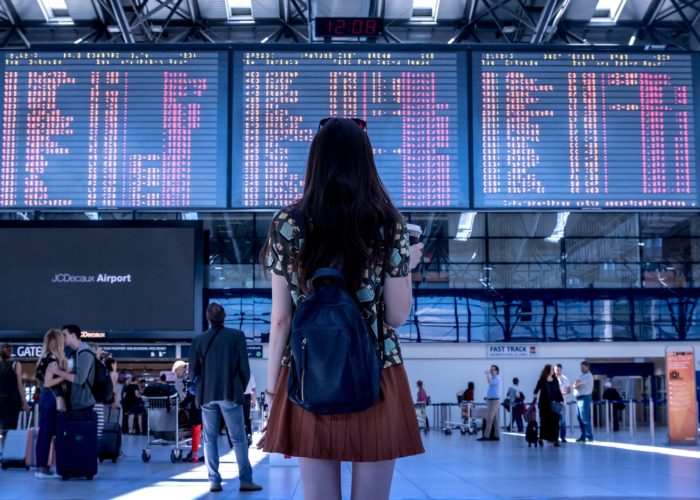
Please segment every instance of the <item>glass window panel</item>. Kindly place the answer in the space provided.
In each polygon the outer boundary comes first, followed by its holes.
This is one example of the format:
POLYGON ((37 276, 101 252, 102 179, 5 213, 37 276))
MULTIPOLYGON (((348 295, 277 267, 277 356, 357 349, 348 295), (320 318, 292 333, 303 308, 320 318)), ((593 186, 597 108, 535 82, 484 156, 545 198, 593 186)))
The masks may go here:
POLYGON ((463 289, 467 288, 472 289, 478 289, 483 288, 482 280, 483 276, 483 264, 462 264, 452 262, 449 266, 449 287, 452 288, 463 289))
POLYGON ((442 297, 429 297, 417 297, 416 304, 415 318, 421 341, 451 341, 453 342, 457 340, 457 328, 455 310, 455 298, 447 296, 442 297))
POLYGON ((539 237, 544 238, 550 236, 556 225, 557 220, 557 216, 556 212, 545 212, 543 213, 489 213, 487 217, 488 225, 488 233, 490 237, 539 237))
POLYGON ((489 258, 490 262, 527 262, 558 263, 561 257, 561 247, 559 243, 552 243, 544 239, 539 238, 535 239, 513 239, 499 238, 499 239, 489 239, 489 258))
POLYGON ((618 239, 568 238, 565 240, 567 260, 569 262, 588 262, 592 263, 609 262, 639 262, 639 240, 630 238, 618 239))
POLYGON ((490 274, 490 285, 497 290, 503 288, 559 288, 562 286, 561 279, 561 265, 557 264, 492 264, 490 274))
POLYGON ((647 238, 673 236, 677 236, 681 234, 690 236, 691 220, 697 216, 693 214, 666 212, 644 212, 639 214, 640 224, 640 234, 642 238, 647 238))
POLYGON ((565 229, 565 237, 638 237, 639 233, 636 213, 584 213, 572 212, 569 217, 565 229))
POLYGON ((602 264, 567 264, 566 269, 566 280, 568 288, 624 288, 639 287, 640 277, 639 264, 613 263, 604 263, 602 264))
POLYGON ((480 239, 471 238, 465 241, 450 240, 448 244, 450 264, 459 263, 465 264, 472 263, 481 263, 485 261, 485 239, 480 239))
POLYGON ((264 297, 249 297, 215 298, 211 299, 210 302, 218 302, 223 306, 226 312, 225 326, 242 330, 248 339, 259 341, 262 333, 269 333, 270 323, 271 299, 264 297))

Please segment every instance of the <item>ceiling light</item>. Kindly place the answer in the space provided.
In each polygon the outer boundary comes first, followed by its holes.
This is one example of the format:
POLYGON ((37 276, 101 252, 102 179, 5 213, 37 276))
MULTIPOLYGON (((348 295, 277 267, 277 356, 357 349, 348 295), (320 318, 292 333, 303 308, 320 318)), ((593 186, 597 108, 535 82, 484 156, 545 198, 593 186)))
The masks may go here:
POLYGON ((229 8, 229 19, 252 19, 252 0, 227 0, 229 8))
POLYGON ((611 22, 616 23, 627 1, 628 0, 599 0, 597 4, 591 21, 596 22, 611 22))
POLYGON ((39 4, 48 22, 69 23, 73 24, 73 20, 70 17, 65 0, 39 0, 39 4))
POLYGON ((439 0, 413 0, 413 4, 411 20, 416 21, 423 21, 434 22, 436 18, 438 4, 439 0))

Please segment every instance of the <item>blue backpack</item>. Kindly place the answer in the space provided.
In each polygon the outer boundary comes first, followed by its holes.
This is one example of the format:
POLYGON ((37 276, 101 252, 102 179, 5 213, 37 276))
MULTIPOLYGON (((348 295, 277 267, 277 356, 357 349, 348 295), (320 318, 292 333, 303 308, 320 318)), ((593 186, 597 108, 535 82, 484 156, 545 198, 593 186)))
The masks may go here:
POLYGON ((346 289, 346 280, 342 273, 335 268, 319 268, 312 277, 313 291, 298 306, 293 316, 290 342, 292 358, 288 379, 288 397, 295 404, 308 411, 318 414, 342 414, 362 411, 372 406, 379 397, 383 354, 382 342, 376 345, 357 304, 346 289))

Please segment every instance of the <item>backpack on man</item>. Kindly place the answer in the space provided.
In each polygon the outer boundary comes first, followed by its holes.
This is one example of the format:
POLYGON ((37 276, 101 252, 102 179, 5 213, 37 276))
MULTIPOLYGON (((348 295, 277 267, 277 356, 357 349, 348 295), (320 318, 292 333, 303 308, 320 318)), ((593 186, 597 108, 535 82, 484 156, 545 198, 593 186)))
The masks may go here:
POLYGON ((112 380, 103 362, 97 358, 96 353, 89 349, 85 349, 78 352, 78 356, 84 352, 88 352, 94 357, 94 361, 93 365, 94 375, 92 383, 87 382, 96 403, 111 404, 114 400, 114 389, 112 380))

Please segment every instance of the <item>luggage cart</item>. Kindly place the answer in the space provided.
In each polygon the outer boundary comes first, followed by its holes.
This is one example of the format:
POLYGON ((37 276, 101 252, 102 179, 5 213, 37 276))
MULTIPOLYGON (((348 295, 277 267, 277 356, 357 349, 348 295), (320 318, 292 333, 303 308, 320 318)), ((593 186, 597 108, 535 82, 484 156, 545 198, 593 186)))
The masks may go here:
POLYGON ((191 436, 188 430, 180 427, 180 409, 179 398, 177 393, 169 396, 153 397, 142 396, 147 414, 147 441, 146 446, 142 451, 141 459, 145 464, 151 460, 151 445, 173 445, 170 456, 171 462, 176 463, 182 461, 182 452, 187 443, 191 443, 191 436))
POLYGON ((428 421, 426 407, 426 403, 415 403, 414 406, 419 430, 421 430, 426 434, 428 433, 429 429, 428 425, 428 421))
POLYGON ((433 420, 433 427, 437 430, 442 431, 446 435, 452 435, 452 427, 448 424, 451 420, 451 411, 453 406, 457 406, 453 403, 438 403, 432 405, 434 417, 433 420))
POLYGON ((472 402, 460 402, 460 421, 446 421, 445 424, 450 430, 459 429, 461 435, 470 434, 468 435, 477 434, 479 427, 476 419, 472 417, 474 405, 472 402))

